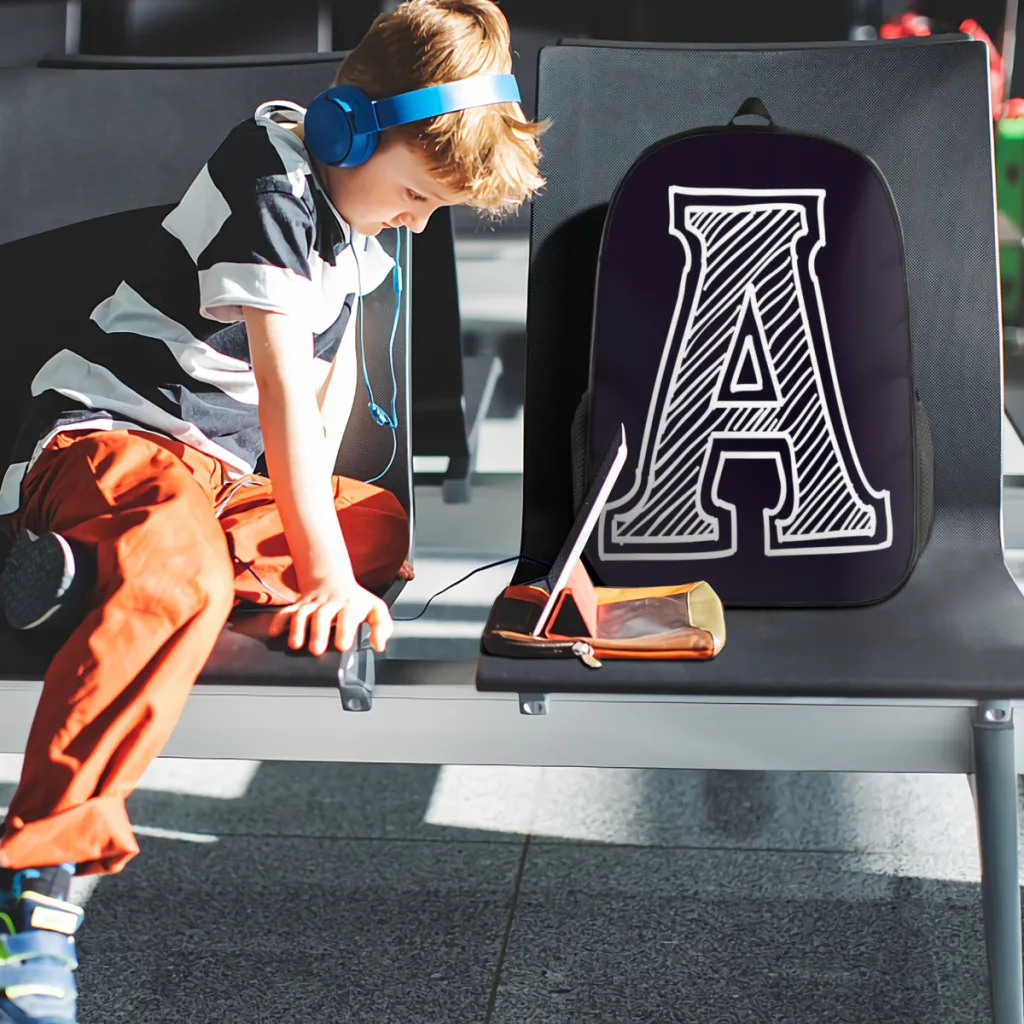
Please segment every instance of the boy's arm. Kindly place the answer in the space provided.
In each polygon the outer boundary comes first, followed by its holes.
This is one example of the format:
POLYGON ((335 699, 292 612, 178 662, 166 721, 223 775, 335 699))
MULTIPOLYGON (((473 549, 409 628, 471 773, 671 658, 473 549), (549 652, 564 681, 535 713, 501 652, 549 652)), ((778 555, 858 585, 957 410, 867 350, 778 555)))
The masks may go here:
POLYGON ((324 379, 317 390, 317 400, 326 441, 326 454, 328 465, 328 476, 333 473, 342 438, 350 416, 357 387, 358 368, 355 349, 356 311, 353 309, 341 341, 324 379))
POLYGON ((325 438, 317 407, 314 369, 308 355, 309 333, 302 321, 284 314, 245 307, 244 312, 253 369, 259 393, 259 415, 269 473, 302 589, 315 577, 353 573, 336 513, 330 476, 323 471, 325 459, 325 438))

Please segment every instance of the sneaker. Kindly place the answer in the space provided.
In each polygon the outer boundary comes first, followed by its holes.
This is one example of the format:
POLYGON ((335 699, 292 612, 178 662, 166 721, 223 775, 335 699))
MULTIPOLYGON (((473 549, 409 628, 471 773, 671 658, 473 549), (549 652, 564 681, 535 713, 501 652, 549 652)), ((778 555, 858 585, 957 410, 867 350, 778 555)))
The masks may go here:
POLYGON ((71 543, 59 534, 50 532, 37 535, 23 528, 16 536, 0 571, 0 606, 9 624, 15 629, 28 630, 44 627, 47 631, 64 629, 81 614, 93 586, 94 574, 91 553, 81 545, 71 543))
POLYGON ((78 965, 74 937, 84 917, 82 909, 69 902, 70 882, 75 870, 72 864, 14 871, 0 870, 0 1024, 77 1024, 77 987, 74 973, 78 965))

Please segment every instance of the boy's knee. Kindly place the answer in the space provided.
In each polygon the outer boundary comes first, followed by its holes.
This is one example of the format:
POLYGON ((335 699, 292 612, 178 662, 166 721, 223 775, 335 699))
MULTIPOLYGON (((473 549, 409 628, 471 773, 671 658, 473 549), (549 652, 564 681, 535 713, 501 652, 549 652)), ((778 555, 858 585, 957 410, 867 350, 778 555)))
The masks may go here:
POLYGON ((233 565, 225 543, 222 548, 208 551, 208 556, 197 568, 195 578, 205 608, 226 619, 232 609, 235 598, 235 574, 233 565))
POLYGON ((368 561, 374 568, 367 573, 368 583, 375 586, 390 583, 395 577, 408 556, 410 547, 410 529, 409 518, 404 508, 395 496, 388 492, 383 492, 375 509, 379 514, 375 517, 371 543, 374 552, 368 561))
POLYGON ((379 487, 335 476, 335 497, 339 519, 343 524, 349 520, 370 520, 372 528, 382 543, 389 538, 394 543, 400 543, 404 537, 405 550, 408 551, 409 527, 409 517, 403 505, 393 493, 379 487))
POLYGON ((198 517, 179 527, 163 530, 157 525, 139 548, 140 558, 133 557, 136 546, 132 545, 120 555, 121 571, 127 585, 148 596, 168 613, 183 621, 203 612, 220 615, 226 619, 234 602, 234 572, 226 540, 215 520, 198 517))
POLYGON ((401 503, 391 492, 382 491, 375 502, 380 530, 380 542, 382 547, 397 560, 399 566, 409 552, 410 532, 409 516, 401 503))
POLYGON ((400 522, 407 531, 408 529, 408 514, 397 497, 390 491, 382 490, 377 497, 377 504, 382 514, 386 515, 400 522))
POLYGON ((203 539, 197 538, 195 543, 184 553, 184 558, 178 568, 178 579, 192 590, 200 608, 223 614, 226 619, 234 601, 234 570, 225 538, 218 528, 215 536, 203 539))

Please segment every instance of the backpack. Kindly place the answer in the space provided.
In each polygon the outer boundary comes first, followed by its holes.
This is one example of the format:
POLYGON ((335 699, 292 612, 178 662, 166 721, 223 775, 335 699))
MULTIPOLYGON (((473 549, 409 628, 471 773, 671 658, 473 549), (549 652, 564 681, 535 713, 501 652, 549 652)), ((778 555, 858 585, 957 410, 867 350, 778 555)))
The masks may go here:
POLYGON ((779 128, 758 99, 751 97, 727 126, 703 128, 666 138, 645 150, 620 180, 607 211, 598 260, 589 384, 572 425, 574 492, 577 505, 620 423, 625 427, 629 456, 585 552, 593 574, 604 586, 655 586, 705 580, 731 606, 839 606, 883 601, 905 583, 928 541, 932 520, 933 462, 927 415, 914 387, 902 232, 892 194, 880 170, 867 156, 831 139, 779 128), (741 117, 760 117, 768 124, 738 123, 741 117))

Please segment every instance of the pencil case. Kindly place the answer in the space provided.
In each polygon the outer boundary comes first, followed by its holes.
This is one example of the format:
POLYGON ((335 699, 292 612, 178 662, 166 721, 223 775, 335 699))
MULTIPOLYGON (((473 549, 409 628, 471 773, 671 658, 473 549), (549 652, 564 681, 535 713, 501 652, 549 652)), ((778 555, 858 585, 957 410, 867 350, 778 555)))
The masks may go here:
POLYGON ((724 611, 719 597, 707 582, 697 582, 675 586, 644 588, 595 588, 582 562, 577 562, 564 589, 558 594, 543 626, 539 624, 551 597, 543 587, 532 585, 511 585, 494 601, 482 638, 483 650, 493 655, 523 658, 550 657, 575 657, 596 669, 603 659, 710 659, 718 654, 726 640, 724 611))

